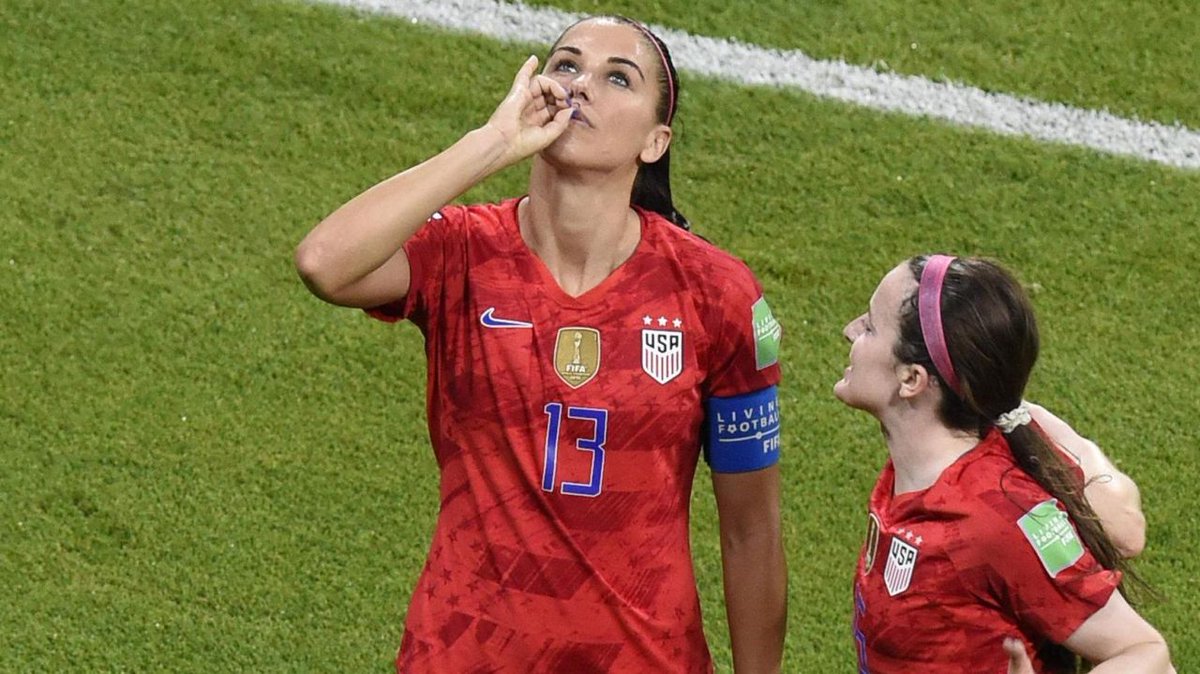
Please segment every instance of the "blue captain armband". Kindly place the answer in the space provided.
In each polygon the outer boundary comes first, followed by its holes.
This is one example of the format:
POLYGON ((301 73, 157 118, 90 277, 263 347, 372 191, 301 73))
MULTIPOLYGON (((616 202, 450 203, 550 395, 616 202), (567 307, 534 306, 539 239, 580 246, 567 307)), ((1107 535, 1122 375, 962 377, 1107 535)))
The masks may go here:
POLYGON ((780 453, 780 422, 777 387, 771 386, 751 393, 728 397, 711 397, 706 401, 705 458, 714 472, 721 473, 748 472, 768 467, 778 462, 780 453))

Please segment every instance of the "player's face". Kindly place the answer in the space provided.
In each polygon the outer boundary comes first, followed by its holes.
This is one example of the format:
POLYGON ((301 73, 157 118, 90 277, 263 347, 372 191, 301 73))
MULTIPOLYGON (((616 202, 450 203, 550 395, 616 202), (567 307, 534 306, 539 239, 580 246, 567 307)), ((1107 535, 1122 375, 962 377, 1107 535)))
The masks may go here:
POLYGON ((564 34, 547 60, 544 74, 560 83, 567 91, 577 110, 566 132, 542 154, 553 164, 578 168, 610 169, 623 166, 634 167, 639 158, 644 162, 656 161, 670 142, 670 128, 658 121, 657 108, 660 98, 659 79, 663 65, 656 49, 637 27, 602 19, 592 19, 574 26, 564 34))
POLYGON ((894 355, 894 349, 900 338, 899 315, 902 302, 916 290, 917 284, 905 262, 891 270, 878 285, 870 301, 868 312, 856 318, 844 327, 843 334, 851 344, 849 359, 851 363, 833 389, 835 394, 845 404, 879 416, 892 405, 899 402, 900 368, 901 364, 894 355))

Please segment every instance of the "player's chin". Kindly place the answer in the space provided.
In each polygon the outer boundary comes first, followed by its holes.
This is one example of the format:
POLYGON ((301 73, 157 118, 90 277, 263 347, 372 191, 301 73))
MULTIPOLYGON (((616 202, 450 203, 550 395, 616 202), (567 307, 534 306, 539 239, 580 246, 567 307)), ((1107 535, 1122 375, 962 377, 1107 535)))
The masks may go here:
POLYGON ((836 382, 833 387, 833 393, 836 398, 843 403, 850 406, 854 407, 850 400, 849 382, 843 377, 836 382))
POLYGON ((833 393, 836 398, 845 405, 854 409, 870 412, 866 402, 859 397, 853 389, 852 384, 844 377, 834 384, 833 393))
POLYGON ((540 157, 557 170, 565 172, 603 168, 597 160, 598 152, 586 141, 577 137, 568 129, 552 143, 540 152, 540 157))

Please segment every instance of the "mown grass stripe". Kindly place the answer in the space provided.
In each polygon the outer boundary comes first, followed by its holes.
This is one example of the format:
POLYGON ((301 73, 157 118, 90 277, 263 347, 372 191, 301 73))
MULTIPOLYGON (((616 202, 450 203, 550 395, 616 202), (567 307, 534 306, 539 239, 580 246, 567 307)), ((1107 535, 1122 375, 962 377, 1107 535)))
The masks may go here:
MULTIPOLYGON (((744 84, 797 88, 817 96, 830 98, 874 109, 936 119, 1006 135, 1030 137, 1045 142, 1072 145, 1188 169, 1200 169, 1200 132, 1185 127, 1127 119, 1105 112, 1021 98, 952 82, 936 82, 920 77, 883 73, 840 61, 816 60, 797 50, 773 49, 656 26, 656 30, 671 47, 678 67, 693 73, 744 84)), ((315 0, 390 15, 456 30, 482 34, 504 41, 550 43, 565 26, 583 16, 561 10, 486 0, 315 0)))

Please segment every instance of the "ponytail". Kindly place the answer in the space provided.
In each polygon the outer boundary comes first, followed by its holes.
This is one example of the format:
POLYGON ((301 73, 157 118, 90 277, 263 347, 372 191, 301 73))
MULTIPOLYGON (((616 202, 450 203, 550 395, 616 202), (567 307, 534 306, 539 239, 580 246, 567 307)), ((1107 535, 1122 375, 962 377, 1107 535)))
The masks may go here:
POLYGON ((1006 439, 1016 465, 1063 505, 1084 544, 1103 568, 1121 571, 1124 578, 1132 579, 1139 587, 1148 588, 1117 550, 1085 496, 1085 483, 1041 428, 1031 420, 1022 402, 1025 388, 1038 356, 1040 342, 1036 319, 1030 300, 1018 282, 998 264, 978 258, 955 258, 937 255, 911 258, 908 268, 918 283, 918 291, 901 305, 900 338, 893 352, 900 362, 922 365, 942 383, 943 396, 937 413, 946 426, 984 436, 997 427, 1006 439))
POLYGON ((1125 562, 1104 530, 1099 518, 1088 502, 1084 493, 1086 486, 1077 473, 1048 438, 1044 431, 1035 423, 1018 426, 1011 431, 1004 434, 1011 453, 1018 466, 1064 506, 1086 547, 1103 568, 1128 572, 1125 562))
POLYGON ((690 230, 690 223, 674 206, 671 193, 670 180, 670 148, 656 162, 640 165, 635 179, 631 196, 631 204, 659 214, 674 224, 685 230, 690 230))

